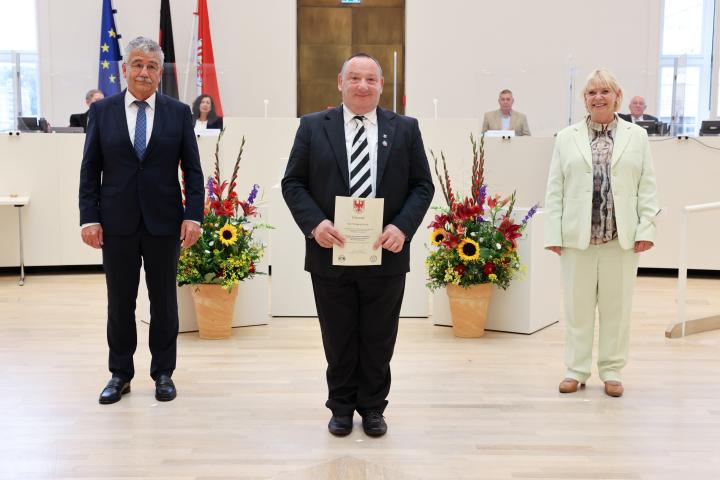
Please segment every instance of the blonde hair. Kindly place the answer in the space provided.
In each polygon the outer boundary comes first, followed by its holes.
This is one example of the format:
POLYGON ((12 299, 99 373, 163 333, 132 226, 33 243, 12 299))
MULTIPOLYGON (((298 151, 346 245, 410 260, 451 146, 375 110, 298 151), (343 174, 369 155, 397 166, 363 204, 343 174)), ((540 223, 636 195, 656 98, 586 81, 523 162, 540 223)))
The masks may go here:
POLYGON ((617 97, 614 108, 615 112, 619 111, 621 107, 623 96, 621 88, 616 78, 612 73, 605 69, 596 69, 588 76, 584 87, 582 91, 582 98, 587 110, 587 103, 585 97, 587 93, 593 86, 600 85, 609 88, 615 93, 617 97))

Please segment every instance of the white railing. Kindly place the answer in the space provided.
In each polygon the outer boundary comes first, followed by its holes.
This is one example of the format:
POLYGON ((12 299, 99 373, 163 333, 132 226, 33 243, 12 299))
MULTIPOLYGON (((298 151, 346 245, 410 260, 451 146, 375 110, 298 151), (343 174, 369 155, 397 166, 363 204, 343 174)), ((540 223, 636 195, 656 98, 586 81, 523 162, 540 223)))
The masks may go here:
POLYGON ((680 240, 680 252, 678 266, 677 308, 676 322, 669 327, 682 323, 682 332, 681 336, 685 337, 686 315, 687 267, 688 237, 689 214, 703 211, 720 209, 720 202, 709 203, 685 206, 681 211, 680 240))

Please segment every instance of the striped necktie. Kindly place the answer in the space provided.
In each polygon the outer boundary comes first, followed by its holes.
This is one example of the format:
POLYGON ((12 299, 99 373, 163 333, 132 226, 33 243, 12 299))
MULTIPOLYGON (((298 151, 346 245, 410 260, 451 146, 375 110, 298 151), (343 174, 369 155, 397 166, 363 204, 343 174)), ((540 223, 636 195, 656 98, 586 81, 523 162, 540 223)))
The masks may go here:
POLYGON ((134 148, 141 161, 143 159, 146 148, 146 137, 147 123, 145 110, 148 105, 148 103, 144 101, 136 101, 132 102, 137 105, 138 109, 136 120, 134 142, 134 148))
POLYGON ((356 122, 358 127, 353 139, 350 158, 350 197, 362 198, 370 196, 373 191, 370 164, 369 146, 367 136, 367 132, 363 124, 364 116, 356 116, 353 118, 356 122))

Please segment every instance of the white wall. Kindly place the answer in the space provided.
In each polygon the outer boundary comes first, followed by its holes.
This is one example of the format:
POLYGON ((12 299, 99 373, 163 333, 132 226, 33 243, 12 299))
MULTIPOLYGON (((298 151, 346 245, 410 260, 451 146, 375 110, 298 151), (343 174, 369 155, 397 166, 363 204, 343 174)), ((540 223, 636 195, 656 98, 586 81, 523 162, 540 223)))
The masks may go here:
MULTIPOLYGON (((437 98, 439 117, 479 117, 485 111, 497 109, 497 97, 500 90, 508 88, 514 92, 516 109, 527 114, 532 134, 551 134, 568 123, 569 100, 570 66, 576 66, 576 88, 581 89, 588 74, 594 68, 605 66, 615 73, 626 94, 623 111, 627 111, 627 100, 634 95, 644 95, 648 104, 648 113, 655 112, 657 101, 661 2, 657 0, 607 0, 600 3, 571 0, 556 0, 540 2, 529 0, 480 1, 473 0, 408 0, 406 8, 407 29, 406 46, 406 76, 407 110, 420 118, 434 116, 433 98, 437 98)), ((576 120, 585 112, 577 93, 573 104, 576 120)))
MULTIPOLYGON (((247 0, 208 0, 212 37, 224 112, 226 116, 260 117, 264 115, 264 98, 269 100, 269 114, 275 117, 296 117, 296 5, 294 0, 251 1, 247 0)), ((39 23, 39 47, 41 62, 41 108, 44 115, 56 126, 66 125, 70 114, 85 111, 84 97, 87 90, 97 87, 101 7, 101 0, 37 0, 39 23)), ((134 37, 141 35, 158 39, 160 0, 114 0, 116 27, 122 36, 121 47, 134 37)), ((171 0, 171 7, 175 49, 181 96, 184 88, 195 0, 171 0)), ((190 75, 189 101, 195 97, 193 87, 194 75, 190 75)))
MULTIPOLYGON (((590 69, 603 65, 616 73, 628 97, 638 94, 646 97, 649 113, 656 112, 661 0, 607 0, 602 3, 571 0, 536 1, 528 0, 483 1, 475 0, 406 0, 406 86, 408 115, 427 118, 433 115, 433 98, 438 98, 440 117, 479 117, 485 111, 497 108, 497 92, 506 87, 515 92, 517 110, 528 114, 531 129, 535 135, 549 135, 566 124, 569 114, 570 66, 576 66, 576 85, 579 89, 590 69)), ((296 113, 296 2, 292 0, 208 0, 215 54, 224 109, 227 116, 262 117, 264 99, 268 99, 270 117, 294 117, 296 113)), ((38 0, 43 113, 57 126, 65 123, 70 113, 84 111, 84 93, 96 85, 100 12, 100 0, 38 0)), ((157 38, 160 0, 115 0, 117 26, 125 42, 140 34, 157 38)), ((194 0, 172 0, 173 25, 181 92, 184 87, 194 0)), ((583 114, 583 105, 576 94, 574 105, 575 119, 583 114)))

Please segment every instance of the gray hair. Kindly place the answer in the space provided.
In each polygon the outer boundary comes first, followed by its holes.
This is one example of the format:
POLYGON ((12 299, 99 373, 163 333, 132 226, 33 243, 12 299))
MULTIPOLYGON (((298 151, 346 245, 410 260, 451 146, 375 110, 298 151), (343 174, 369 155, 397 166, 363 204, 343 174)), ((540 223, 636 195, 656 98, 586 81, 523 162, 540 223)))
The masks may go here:
POLYGON ((362 53, 357 53, 346 59, 341 67, 340 74, 344 77, 347 64, 354 58, 368 58, 374 61, 378 68, 379 74, 379 78, 383 78, 383 73, 382 68, 378 60, 372 56, 368 54, 360 52, 362 53))
POLYGON ((162 68, 164 64, 164 54, 158 43, 149 38, 140 36, 135 38, 128 43, 125 49, 125 53, 123 61, 126 65, 131 53, 136 50, 139 50, 147 54, 153 54, 158 56, 160 61, 160 67, 162 68))
POLYGON ((86 102, 89 102, 95 94, 99 93, 103 94, 102 90, 96 89, 90 89, 86 94, 85 98, 86 102))

